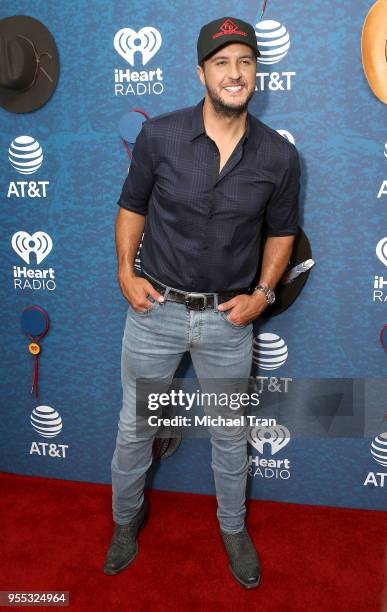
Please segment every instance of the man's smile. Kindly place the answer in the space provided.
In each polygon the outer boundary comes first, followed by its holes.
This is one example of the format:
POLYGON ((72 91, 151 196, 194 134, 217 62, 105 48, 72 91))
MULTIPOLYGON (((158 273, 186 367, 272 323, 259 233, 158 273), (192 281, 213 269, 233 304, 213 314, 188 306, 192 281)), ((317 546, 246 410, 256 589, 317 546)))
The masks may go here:
POLYGON ((236 95, 240 93, 244 88, 244 85, 228 85, 230 86, 225 86, 223 89, 227 91, 227 93, 231 94, 232 95, 236 95))

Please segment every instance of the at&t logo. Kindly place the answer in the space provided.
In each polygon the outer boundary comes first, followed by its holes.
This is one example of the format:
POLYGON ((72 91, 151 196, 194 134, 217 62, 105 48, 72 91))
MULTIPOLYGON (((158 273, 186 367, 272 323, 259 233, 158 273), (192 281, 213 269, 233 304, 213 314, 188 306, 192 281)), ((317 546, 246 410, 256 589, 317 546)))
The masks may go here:
MULTIPOLYGON (((255 29, 258 47, 261 55, 258 59, 258 64, 269 66, 279 63, 288 53, 290 46, 290 36, 285 26, 278 22, 273 20, 266 20, 257 22, 255 29)), ((268 72, 258 71, 256 75, 257 79, 256 90, 263 91, 268 88, 271 91, 288 91, 292 89, 292 81, 297 72, 292 71, 276 72, 278 71, 268 72)))
MULTIPOLYGON (((384 432, 375 437, 371 444, 370 448, 370 452, 373 458, 377 463, 387 469, 387 432, 384 432)), ((384 487, 386 481, 387 483, 387 472, 369 472, 364 482, 364 486, 370 485, 376 487, 384 487)))
MULTIPOLYGON (((35 173, 40 169, 43 162, 43 151, 38 141, 32 137, 27 135, 23 135, 15 138, 11 143, 8 150, 8 158, 13 169, 20 174, 27 176, 35 173)), ((50 181, 30 181, 24 180, 22 181, 11 181, 8 187, 7 198, 13 197, 22 198, 26 197, 35 198, 45 198, 47 195, 47 187, 50 181)))
MULTIPOLYGON (((377 197, 379 200, 382 196, 386 196, 387 194, 387 180, 383 180, 378 192, 377 197)), ((387 141, 384 146, 384 156, 387 160, 387 141)))
MULTIPOLYGON (((123 28, 116 33, 114 39, 114 47, 116 51, 130 66, 134 67, 136 62, 140 61, 144 67, 160 49, 162 42, 162 37, 159 31, 153 27, 144 27, 137 32, 130 28, 123 28)), ((153 94, 158 95, 162 94, 164 89, 163 82, 163 73, 162 68, 158 67, 152 70, 147 70, 115 69, 115 75, 114 80, 115 84, 114 91, 115 95, 136 95, 153 94)))
POLYGON ((249 465, 248 472, 251 477, 272 478, 285 480, 290 478, 290 460, 286 458, 278 459, 269 458, 281 451, 290 442, 290 432, 284 425, 277 425, 273 427, 265 427, 259 426, 248 429, 247 434, 247 438, 250 445, 258 451, 259 455, 269 455, 268 458, 258 456, 248 455, 248 461, 249 465))
POLYGON ((253 362, 258 366, 260 370, 274 370, 279 368, 284 365, 288 357, 288 349, 284 340, 279 336, 273 333, 264 332, 260 334, 254 339, 253 346, 253 362))
MULTIPOLYGON (((44 438, 53 438, 60 434, 62 429, 62 419, 58 412, 50 406, 42 405, 35 408, 30 415, 30 419, 31 425, 35 432, 44 438)), ((40 456, 46 456, 56 458, 66 458, 66 452, 70 445, 45 442, 39 442, 33 441, 30 448, 29 455, 36 454, 40 456)))
POLYGON ((383 180, 383 181, 378 192, 377 197, 379 200, 382 196, 386 196, 387 194, 387 180, 383 180))

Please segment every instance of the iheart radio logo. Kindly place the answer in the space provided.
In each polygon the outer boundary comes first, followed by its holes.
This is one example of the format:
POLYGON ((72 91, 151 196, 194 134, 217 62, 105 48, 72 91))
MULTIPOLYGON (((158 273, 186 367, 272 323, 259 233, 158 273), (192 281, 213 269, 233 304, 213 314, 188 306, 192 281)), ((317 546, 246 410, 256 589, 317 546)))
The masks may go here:
POLYGON ((17 231, 12 237, 11 243, 14 250, 27 264, 30 264, 30 254, 35 253, 38 266, 52 250, 52 239, 48 234, 42 231, 38 231, 31 235, 27 232, 23 231, 17 231))
POLYGON ((271 449, 271 455, 275 454, 288 444, 290 440, 290 432, 284 425, 278 425, 273 427, 269 427, 259 426, 250 428, 247 433, 248 442, 261 454, 263 454, 264 446, 265 442, 269 444, 271 449))
POLYGON ((121 57, 131 65, 134 66, 135 62, 135 53, 140 52, 142 56, 142 64, 146 65, 155 54, 157 53, 161 46, 162 42, 162 38, 160 33, 155 27, 145 27, 137 32, 130 28, 124 28, 118 31, 114 38, 114 47, 121 57))
POLYGON ((383 237, 377 244, 376 249, 376 254, 380 261, 386 266, 387 266, 387 237, 383 237))

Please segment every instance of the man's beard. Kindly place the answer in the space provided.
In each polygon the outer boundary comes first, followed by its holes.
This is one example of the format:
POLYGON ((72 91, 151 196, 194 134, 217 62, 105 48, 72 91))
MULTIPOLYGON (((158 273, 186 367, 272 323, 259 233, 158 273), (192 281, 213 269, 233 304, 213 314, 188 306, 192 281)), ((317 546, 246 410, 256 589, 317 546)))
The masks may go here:
POLYGON ((247 110, 249 101, 251 100, 254 94, 254 89, 250 94, 245 101, 237 105, 230 105, 220 98, 215 91, 208 87, 206 82, 206 88, 209 96, 213 105, 215 112, 221 116, 230 118, 231 117, 237 117, 243 114, 247 110))

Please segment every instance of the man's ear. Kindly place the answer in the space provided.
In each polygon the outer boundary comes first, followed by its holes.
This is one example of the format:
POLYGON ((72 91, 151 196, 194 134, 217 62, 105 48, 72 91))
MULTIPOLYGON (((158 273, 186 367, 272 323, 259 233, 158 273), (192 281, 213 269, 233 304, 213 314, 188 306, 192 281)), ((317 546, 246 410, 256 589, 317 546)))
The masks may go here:
POLYGON ((200 80, 203 86, 204 85, 205 85, 204 71, 202 67, 199 65, 197 65, 197 73, 200 80))

